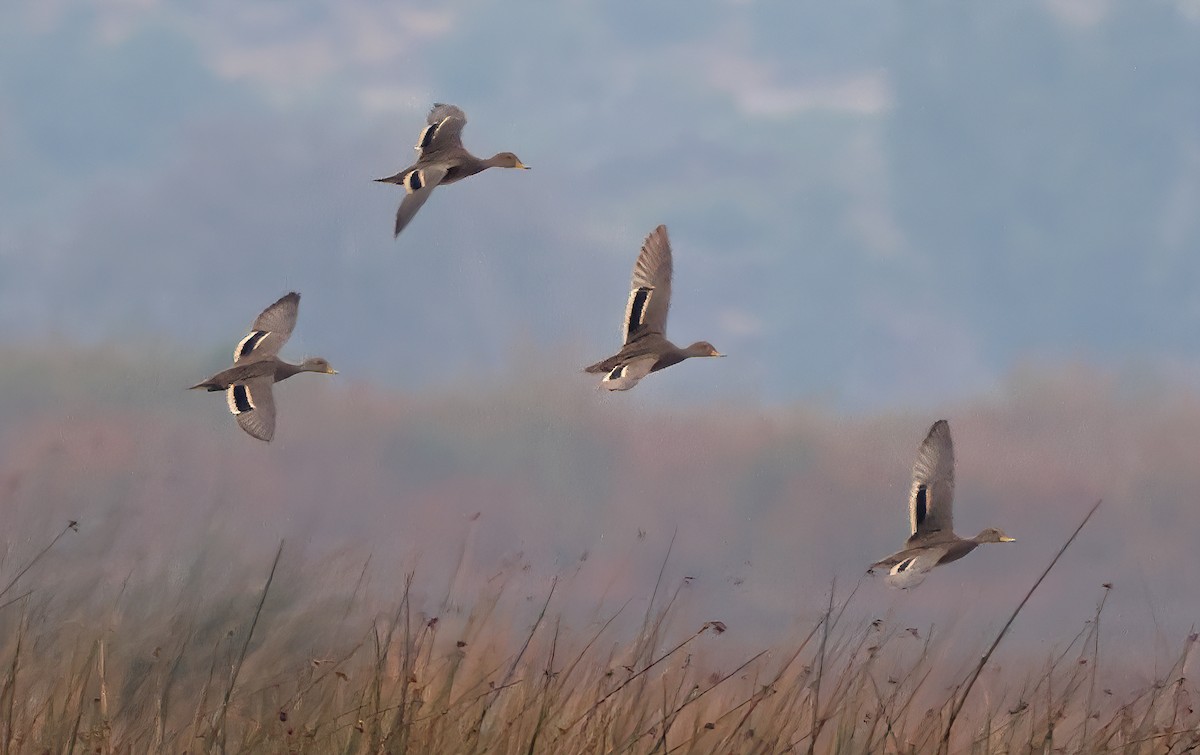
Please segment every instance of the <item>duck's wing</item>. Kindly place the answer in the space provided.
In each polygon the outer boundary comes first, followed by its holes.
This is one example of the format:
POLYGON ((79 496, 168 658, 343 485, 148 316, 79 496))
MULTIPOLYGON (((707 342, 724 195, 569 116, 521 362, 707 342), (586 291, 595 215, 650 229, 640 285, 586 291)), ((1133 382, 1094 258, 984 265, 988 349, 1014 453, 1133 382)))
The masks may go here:
POLYGON ((621 361, 610 370, 601 381, 600 387, 610 391, 622 391, 631 389, 643 378, 650 373, 658 358, 654 353, 627 360, 621 361))
POLYGON ((924 581, 929 572, 937 565, 938 554, 933 552, 926 552, 922 551, 893 565, 889 570, 885 582, 890 587, 900 589, 907 589, 915 587, 924 581))
POLYGON ((936 548, 906 548, 870 566, 868 574, 886 572, 885 580, 888 586, 901 589, 914 587, 922 582, 927 574, 939 563, 938 559, 941 551, 936 548))
POLYGON ((670 301, 672 272, 672 256, 666 226, 660 225, 648 235, 643 244, 632 275, 631 287, 622 334, 626 344, 645 332, 665 333, 666 324, 670 301))
POLYGON ((427 118, 427 125, 422 131, 415 146, 420 158, 448 150, 463 149, 461 135, 466 122, 465 113, 456 106, 437 102, 432 108, 427 118))
POLYGON ((433 191, 447 175, 447 169, 443 166, 426 166, 414 168, 404 175, 398 183, 404 186, 406 193, 397 210, 394 232, 394 236, 398 236, 423 205, 433 191))
POLYGON ((273 397, 273 376, 264 376, 232 384, 227 390, 227 402, 230 410, 243 430, 251 436, 264 441, 270 441, 273 437, 275 426, 275 407, 273 397))
POLYGON ((289 338, 297 320, 300 295, 294 291, 285 295, 269 306, 256 318, 249 333, 235 347, 233 358, 234 363, 256 361, 276 355, 289 338))
POLYGON ((913 482, 910 494, 910 521, 912 538, 947 537, 953 533, 954 453, 948 422, 944 419, 934 423, 919 449, 913 472, 913 482))

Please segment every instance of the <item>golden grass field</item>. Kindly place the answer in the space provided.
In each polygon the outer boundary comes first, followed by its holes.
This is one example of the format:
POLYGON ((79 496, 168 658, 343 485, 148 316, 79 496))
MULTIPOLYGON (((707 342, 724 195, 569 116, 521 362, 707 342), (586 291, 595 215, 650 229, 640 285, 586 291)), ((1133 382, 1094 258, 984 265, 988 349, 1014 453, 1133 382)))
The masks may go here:
MULTIPOLYGON (((398 575, 390 605, 365 605, 368 562, 339 589, 312 564, 283 574, 285 544, 257 580, 245 574, 242 590, 204 594, 202 568, 164 585, 129 585, 106 610, 75 611, 88 597, 46 601, 8 585, 1 610, 0 752, 191 753, 231 752, 262 753, 905 753, 936 752, 974 662, 954 666, 937 648, 939 633, 879 619, 852 624, 847 618, 855 591, 839 591, 808 629, 764 647, 739 647, 738 628, 716 620, 688 626, 676 619, 676 603, 688 583, 652 584, 643 615, 633 615, 630 602, 571 627, 556 611, 570 580, 551 580, 540 595, 520 597, 508 589, 523 567, 511 564, 464 590, 469 600, 448 593, 416 605, 414 575, 398 575)), ((1106 658, 1122 651, 1100 641, 1106 590, 1093 613, 1052 657, 1035 658, 975 688, 949 739, 950 752, 1183 753, 1200 746, 1200 718, 1193 709, 1195 685, 1186 678, 1197 635, 1190 635, 1150 685, 1115 692, 1104 683, 1106 658)), ((48 579, 58 542, 20 567, 48 579)))

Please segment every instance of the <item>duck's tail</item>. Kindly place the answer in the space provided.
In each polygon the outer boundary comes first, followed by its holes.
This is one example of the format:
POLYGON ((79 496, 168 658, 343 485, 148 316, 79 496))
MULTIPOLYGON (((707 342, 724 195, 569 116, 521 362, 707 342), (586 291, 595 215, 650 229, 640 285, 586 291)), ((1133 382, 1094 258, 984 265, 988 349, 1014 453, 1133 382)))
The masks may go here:
POLYGON ((611 372, 617 365, 619 361, 619 355, 615 355, 599 362, 588 366, 584 368, 584 372, 591 373, 604 373, 611 372))

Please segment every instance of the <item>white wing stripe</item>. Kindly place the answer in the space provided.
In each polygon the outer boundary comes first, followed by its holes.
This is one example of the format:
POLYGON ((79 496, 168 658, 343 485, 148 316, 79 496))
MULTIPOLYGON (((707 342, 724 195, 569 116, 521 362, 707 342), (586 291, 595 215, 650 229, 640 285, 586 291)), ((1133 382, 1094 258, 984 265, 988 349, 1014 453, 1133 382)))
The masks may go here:
POLYGON ((270 331, 255 330, 250 333, 239 342, 235 348, 234 353, 234 361, 235 363, 254 352, 270 334, 270 331))
POLYGON ((437 124, 432 124, 427 126, 422 130, 415 148, 419 151, 427 147, 432 140, 432 133, 436 128, 437 124))

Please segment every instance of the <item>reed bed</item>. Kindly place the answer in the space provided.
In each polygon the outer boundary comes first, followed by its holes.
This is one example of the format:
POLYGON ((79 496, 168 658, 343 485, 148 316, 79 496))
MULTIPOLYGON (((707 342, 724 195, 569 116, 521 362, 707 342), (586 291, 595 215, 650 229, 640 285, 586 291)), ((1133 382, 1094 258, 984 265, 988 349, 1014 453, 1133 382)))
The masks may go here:
POLYGON ((283 544, 256 576, 211 582, 201 566, 171 579, 128 580, 109 601, 86 584, 70 590, 53 571, 50 545, 23 564, 6 564, 0 623, 0 753, 566 753, 1032 753, 1185 753, 1200 747, 1200 719, 1191 703, 1197 691, 1187 677, 1197 636, 1184 637, 1173 660, 1142 687, 1113 692, 1103 671, 1106 655, 1124 652, 1101 636, 1107 589, 1101 592, 1094 612, 1057 652, 989 679, 987 694, 966 695, 986 661, 959 662, 938 651, 939 632, 895 625, 887 618, 851 619, 858 588, 830 589, 823 613, 804 630, 765 648, 740 648, 736 626, 717 619, 683 627, 676 609, 685 583, 647 585, 645 613, 632 617, 629 603, 598 611, 574 628, 559 610, 568 582, 552 579, 532 601, 507 589, 521 569, 511 564, 464 590, 467 598, 420 591, 416 574, 391 575, 384 605, 368 595, 370 558, 339 587, 319 578, 324 564, 280 563, 283 544))

